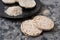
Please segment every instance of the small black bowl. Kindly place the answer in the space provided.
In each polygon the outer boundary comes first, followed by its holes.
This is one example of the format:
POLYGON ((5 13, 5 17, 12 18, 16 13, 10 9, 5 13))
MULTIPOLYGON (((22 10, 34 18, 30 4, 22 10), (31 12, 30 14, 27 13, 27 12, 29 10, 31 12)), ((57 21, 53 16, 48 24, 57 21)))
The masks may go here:
POLYGON ((41 8, 41 4, 40 0, 35 0, 36 4, 36 6, 34 8, 30 9, 21 8, 24 9, 22 11, 24 12, 20 15, 16 16, 11 16, 7 15, 4 11, 9 7, 11 6, 15 6, 20 5, 18 3, 10 4, 5 4, 1 1, 3 0, 0 0, 0 15, 1 17, 12 18, 25 18, 31 16, 35 14, 37 14, 37 13, 41 8))

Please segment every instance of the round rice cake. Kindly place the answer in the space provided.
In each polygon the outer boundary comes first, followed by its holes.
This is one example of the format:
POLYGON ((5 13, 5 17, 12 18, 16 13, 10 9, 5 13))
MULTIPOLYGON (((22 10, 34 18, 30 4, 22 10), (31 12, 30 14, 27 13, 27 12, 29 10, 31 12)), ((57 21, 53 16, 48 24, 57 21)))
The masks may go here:
POLYGON ((5 13, 9 15, 10 16, 17 16, 22 14, 22 8, 18 6, 11 6, 13 7, 9 7, 6 11, 5 9, 5 13))
POLYGON ((22 22, 21 26, 21 30, 25 35, 30 36, 37 36, 42 33, 42 30, 40 30, 37 28, 36 27, 35 23, 31 20, 27 20, 23 22, 22 22))
POLYGON ((14 0, 2 0, 3 2, 9 4, 17 2, 14 0))
POLYGON ((38 26, 37 27, 37 28, 47 31, 53 29, 54 25, 54 22, 49 18, 45 16, 35 16, 37 17, 33 17, 35 18, 33 19, 38 26))
POLYGON ((36 4, 35 0, 19 0, 19 5, 25 8, 32 8, 36 6, 36 4))

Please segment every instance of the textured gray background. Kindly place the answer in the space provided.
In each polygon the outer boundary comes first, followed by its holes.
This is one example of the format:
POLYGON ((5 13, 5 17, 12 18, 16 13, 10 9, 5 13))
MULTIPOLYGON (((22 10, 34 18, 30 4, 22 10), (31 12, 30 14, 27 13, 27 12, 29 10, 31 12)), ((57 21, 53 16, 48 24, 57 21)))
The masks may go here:
MULTIPOLYGON (((43 4, 47 6, 51 12, 50 14, 46 15, 47 16, 51 18, 55 23, 55 25, 53 29, 53 30, 47 32, 43 32, 42 34, 37 37, 30 37, 24 36, 20 30, 20 28, 21 20, 15 21, 17 20, 12 20, 14 21, 3 18, 0 17, 0 40, 60 40, 60 0, 40 0, 43 4)), ((37 1, 38 1, 39 0, 37 0, 37 1)), ((40 13, 39 12, 39 14, 40 14, 40 13)))

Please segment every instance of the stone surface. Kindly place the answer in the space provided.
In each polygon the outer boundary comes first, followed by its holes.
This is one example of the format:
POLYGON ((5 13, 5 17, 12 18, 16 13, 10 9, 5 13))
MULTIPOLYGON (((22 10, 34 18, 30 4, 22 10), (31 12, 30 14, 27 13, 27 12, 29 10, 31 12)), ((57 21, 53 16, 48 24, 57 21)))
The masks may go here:
POLYGON ((60 0, 39 0, 46 5, 46 7, 47 5, 50 11, 51 11, 51 15, 50 16, 46 15, 49 17, 51 18, 51 20, 52 18, 55 23, 54 29, 52 29, 52 30, 48 32, 44 32, 40 35, 37 37, 27 37, 21 33, 23 32, 20 31, 20 27, 21 21, 12 20, 14 21, 3 18, 0 17, 0 40, 60 40, 60 0), (2 27, 2 25, 3 25, 3 26, 2 27))
POLYGON ((50 10, 47 9, 43 9, 41 13, 43 15, 47 16, 51 15, 51 14, 50 10))

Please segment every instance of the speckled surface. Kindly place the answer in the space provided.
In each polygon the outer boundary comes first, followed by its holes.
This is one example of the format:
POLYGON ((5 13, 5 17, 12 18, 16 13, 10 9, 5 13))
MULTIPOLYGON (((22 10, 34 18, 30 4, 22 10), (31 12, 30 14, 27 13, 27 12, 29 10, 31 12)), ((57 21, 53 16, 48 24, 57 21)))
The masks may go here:
MULTIPOLYGON (((60 0, 40 0, 43 4, 47 6, 50 11, 51 11, 49 15, 44 15, 50 17, 55 23, 55 24, 54 28, 50 31, 46 32, 44 32, 40 35, 37 37, 30 37, 24 36, 20 30, 20 26, 21 22, 19 19, 18 21, 14 20, 13 21, 3 18, 0 17, 0 40, 60 40, 60 0)), ((37 1, 38 1, 39 0, 37 0, 37 1)), ((40 14, 40 13, 39 12, 39 14, 40 14)))

